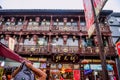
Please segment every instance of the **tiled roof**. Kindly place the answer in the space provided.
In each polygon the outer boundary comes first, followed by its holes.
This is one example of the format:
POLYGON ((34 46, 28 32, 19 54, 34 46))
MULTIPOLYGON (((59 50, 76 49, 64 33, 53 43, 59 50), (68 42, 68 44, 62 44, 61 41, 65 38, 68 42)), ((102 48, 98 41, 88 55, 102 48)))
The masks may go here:
MULTIPOLYGON (((68 10, 58 9, 0 9, 0 14, 3 15, 15 15, 13 14, 20 15, 70 15, 68 14, 73 15, 84 15, 84 10, 74 10, 66 9, 68 10)), ((108 15, 112 13, 112 11, 110 10, 104 10, 100 13, 103 15, 108 15)))

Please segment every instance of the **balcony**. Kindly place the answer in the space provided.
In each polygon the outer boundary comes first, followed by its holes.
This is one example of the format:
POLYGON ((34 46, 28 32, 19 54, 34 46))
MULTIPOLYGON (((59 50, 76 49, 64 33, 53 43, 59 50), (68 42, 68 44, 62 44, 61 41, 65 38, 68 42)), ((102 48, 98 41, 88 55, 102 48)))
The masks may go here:
MULTIPOLYGON (((57 45, 53 45, 49 48, 48 49, 48 45, 44 46, 43 45, 41 46, 27 45, 19 45, 15 47, 15 51, 19 52, 17 53, 28 54, 32 54, 30 53, 35 54, 48 54, 48 52, 52 53, 56 53, 54 54, 59 53, 67 53, 65 54, 70 53, 76 54, 87 55, 91 56, 94 55, 99 55, 99 48, 97 47, 80 47, 80 48, 77 46, 67 46, 57 45)), ((105 55, 115 55, 115 51, 114 47, 104 47, 104 51, 105 55)))
POLYGON ((27 26, 26 32, 27 31, 49 31, 50 30, 50 26, 27 26))
POLYGON ((77 26, 53 26, 52 29, 52 31, 79 31, 77 26))
MULTIPOLYGON (((6 26, 4 25, 0 27, 0 31, 21 31, 19 30, 28 31, 49 31, 50 29, 50 26, 22 26, 24 25, 20 26, 16 25, 17 26, 6 26)), ((79 31, 78 26, 52 26, 52 29, 50 30, 54 31, 79 31)), ((102 32, 110 32, 110 29, 108 25, 103 24, 99 24, 100 26, 101 33, 102 32)), ((80 29, 82 31, 87 31, 86 27, 85 26, 81 26, 80 29)))
POLYGON ((12 32, 17 31, 18 31, 22 30, 22 26, 7 26, 3 25, 1 30, 4 31, 14 31, 12 32))
POLYGON ((30 54, 37 54, 41 53, 39 54, 43 53, 43 54, 48 52, 47 49, 48 51, 47 46, 48 45, 44 46, 40 46, 30 45, 20 45, 17 47, 15 47, 15 51, 19 52, 17 53, 30 54))
POLYGON ((52 53, 78 53, 79 49, 78 50, 78 46, 67 46, 55 45, 57 46, 52 46, 52 53))

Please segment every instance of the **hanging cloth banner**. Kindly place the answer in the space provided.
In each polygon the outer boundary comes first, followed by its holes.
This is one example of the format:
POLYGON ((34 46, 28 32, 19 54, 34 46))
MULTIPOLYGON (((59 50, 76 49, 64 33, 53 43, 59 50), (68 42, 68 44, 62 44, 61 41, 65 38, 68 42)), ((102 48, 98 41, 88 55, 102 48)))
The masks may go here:
POLYGON ((10 49, 14 51, 15 41, 16 40, 10 37, 9 38, 8 44, 9 48, 10 49))
POLYGON ((84 12, 85 14, 86 26, 88 33, 89 37, 92 35, 95 29, 95 26, 93 25, 94 23, 94 13, 92 7, 91 0, 83 0, 84 12))
POLYGON ((11 50, 3 45, 4 44, 0 43, 0 56, 14 60, 18 62, 21 62, 25 59, 23 58, 16 53, 11 50))
POLYGON ((108 0, 93 0, 93 4, 95 11, 96 16, 98 16, 100 12, 104 6, 107 1, 108 0))

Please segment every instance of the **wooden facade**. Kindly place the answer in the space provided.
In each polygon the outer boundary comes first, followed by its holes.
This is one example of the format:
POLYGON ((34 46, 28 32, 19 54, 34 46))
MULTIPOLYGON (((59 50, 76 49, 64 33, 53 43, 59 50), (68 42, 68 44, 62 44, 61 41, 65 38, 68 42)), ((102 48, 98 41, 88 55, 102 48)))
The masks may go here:
MULTIPOLYGON (((88 38, 88 34, 87 34, 85 18, 84 11, 82 10, 0 10, 0 39, 3 44, 8 45, 8 37, 13 37, 16 41, 15 47, 14 51, 20 55, 24 57, 31 57, 38 58, 42 56, 42 58, 47 58, 47 63, 51 64, 56 63, 52 58, 56 56, 57 55, 61 54, 69 57, 68 62, 67 59, 65 63, 79 64, 81 65, 82 64, 81 60, 86 59, 90 60, 91 59, 96 60, 96 62, 93 61, 93 63, 100 63, 99 61, 97 62, 100 58, 99 57, 99 50, 98 46, 99 44, 97 41, 96 35, 95 31, 91 38, 88 38), (69 56, 70 55, 77 55, 77 62, 70 62, 72 61, 69 56)), ((107 16, 111 14, 112 12, 113 11, 105 10, 107 11, 102 11, 99 18, 99 22, 100 30, 102 34, 104 46, 104 53, 105 53, 108 60, 110 59, 114 60, 116 56, 116 55, 114 47, 111 36, 111 32, 109 26, 107 22, 107 16)), ((64 60, 59 60, 61 64, 62 62, 64 60)), ((82 71, 81 74, 83 74, 82 71)), ((82 65, 81 68, 82 70, 82 65)))

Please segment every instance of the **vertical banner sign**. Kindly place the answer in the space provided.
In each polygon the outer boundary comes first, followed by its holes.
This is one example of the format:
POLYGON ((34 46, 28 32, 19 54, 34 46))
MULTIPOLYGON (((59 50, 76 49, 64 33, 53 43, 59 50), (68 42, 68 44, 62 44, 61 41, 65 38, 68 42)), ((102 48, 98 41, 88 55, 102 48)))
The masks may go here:
POLYGON ((85 13, 86 25, 89 37, 92 35, 95 29, 94 22, 94 15, 92 7, 91 0, 83 0, 84 12, 85 13))
POLYGON ((120 58, 120 41, 116 43, 116 46, 119 58, 120 58))
POLYGON ((95 11, 96 16, 98 16, 100 12, 104 6, 107 1, 108 0, 93 0, 93 4, 95 11))
POLYGON ((14 39, 10 37, 9 38, 9 44, 8 42, 9 49, 14 50, 15 43, 15 39, 14 39))
POLYGON ((80 70, 73 70, 73 74, 74 80, 80 80, 80 70))

